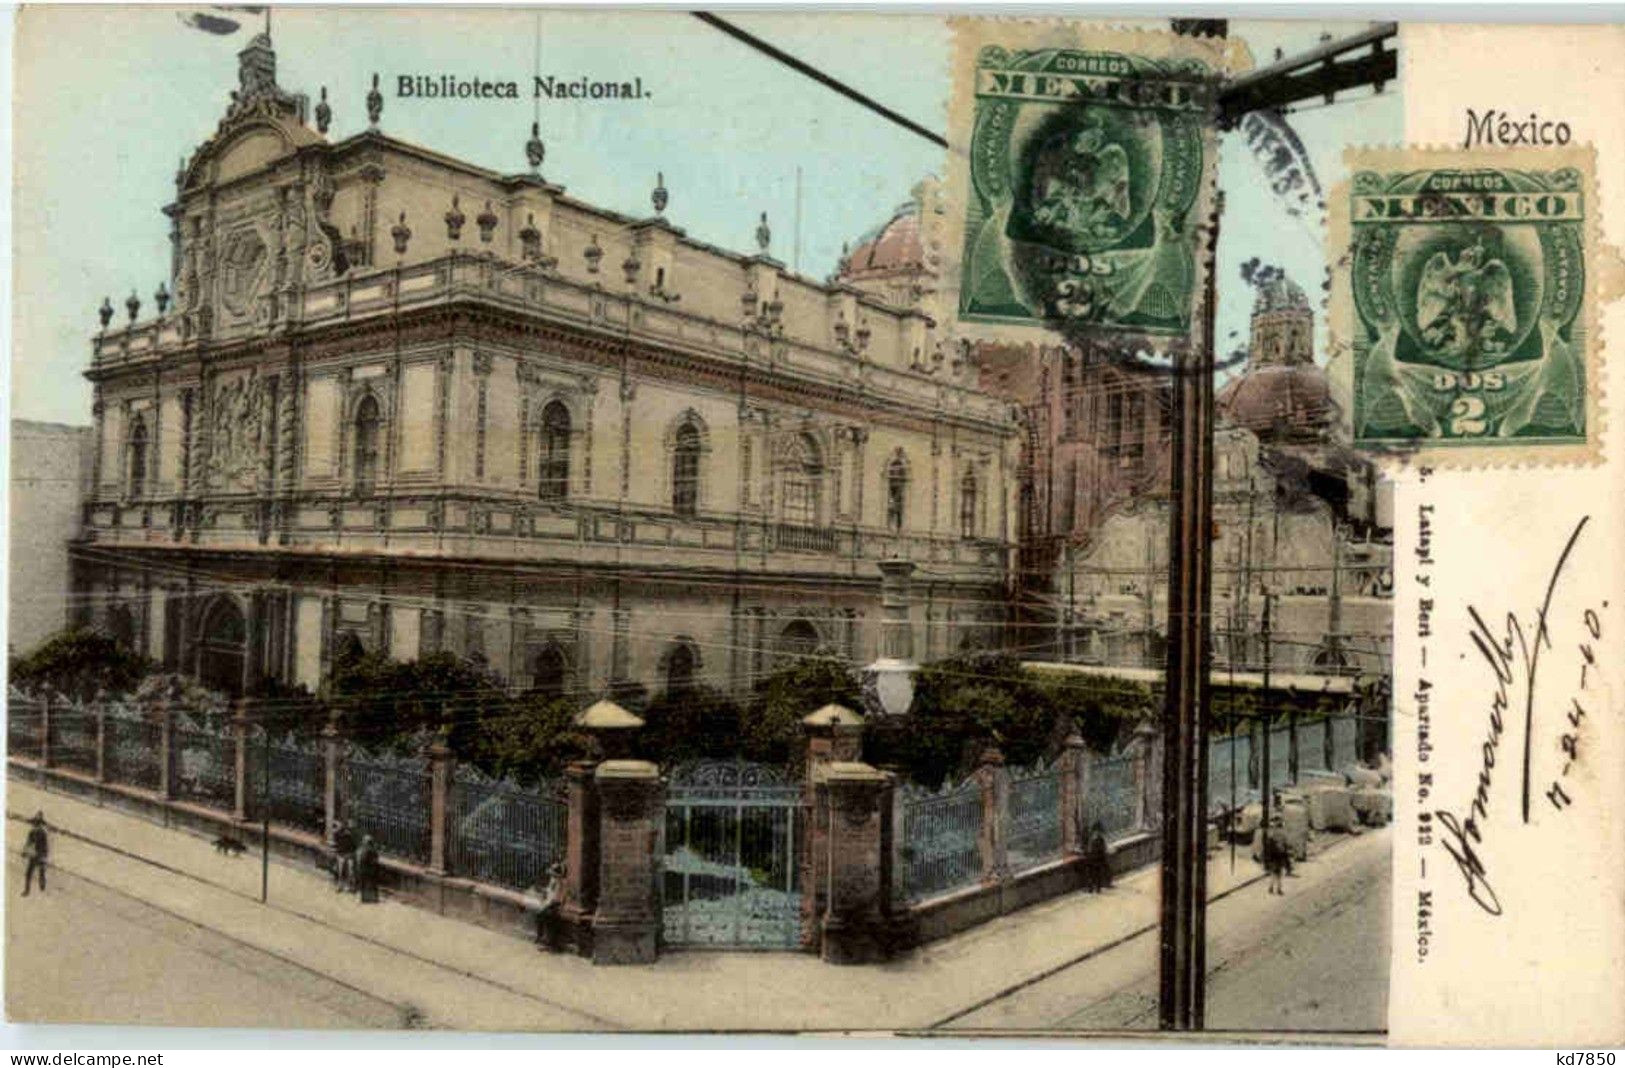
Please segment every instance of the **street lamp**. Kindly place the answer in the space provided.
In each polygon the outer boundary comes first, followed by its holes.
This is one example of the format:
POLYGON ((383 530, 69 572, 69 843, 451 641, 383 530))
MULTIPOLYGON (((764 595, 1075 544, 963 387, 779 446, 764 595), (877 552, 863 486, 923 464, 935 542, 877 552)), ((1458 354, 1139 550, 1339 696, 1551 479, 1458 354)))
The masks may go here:
POLYGON ((902 716, 910 710, 915 694, 915 676, 920 667, 913 659, 911 622, 909 618, 911 576, 916 566, 910 561, 895 557, 878 562, 882 578, 882 655, 864 670, 863 692, 867 711, 875 715, 902 716))

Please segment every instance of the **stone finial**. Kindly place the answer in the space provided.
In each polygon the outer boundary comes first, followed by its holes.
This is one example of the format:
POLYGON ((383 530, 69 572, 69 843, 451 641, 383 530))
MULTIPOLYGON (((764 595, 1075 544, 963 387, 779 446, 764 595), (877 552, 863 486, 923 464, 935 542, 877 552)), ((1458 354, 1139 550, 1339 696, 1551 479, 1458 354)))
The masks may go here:
POLYGON ((130 295, 125 302, 125 306, 131 323, 135 322, 138 316, 141 305, 141 300, 133 289, 130 295))
POLYGON ((525 144, 525 155, 532 174, 538 174, 545 157, 545 144, 539 136, 539 122, 533 122, 530 137, 525 144))
POLYGON ((482 211, 476 219, 480 232, 481 243, 490 243, 496 226, 499 220, 492 207, 491 201, 486 200, 482 211))
POLYGON ((166 312, 170 297, 164 282, 161 280, 154 294, 154 299, 158 312, 158 314, 161 318, 166 312))
POLYGON ((106 329, 109 325, 114 314, 114 310, 109 297, 104 296, 104 300, 98 310, 98 315, 102 329, 106 329))
POLYGON ((466 215, 461 211, 458 195, 454 194, 450 208, 443 218, 447 227, 448 239, 455 241, 460 239, 460 232, 466 220, 466 215))
POLYGON ((383 107, 383 97, 379 88, 379 75, 374 71, 371 81, 371 87, 366 97, 366 108, 370 126, 376 128, 380 120, 383 107))
POLYGON ((598 241, 596 234, 592 234, 589 243, 583 251, 583 255, 588 273, 593 275, 598 273, 604 252, 598 241))
POLYGON ((318 132, 323 135, 327 133, 332 121, 332 111, 327 98, 327 89, 324 84, 320 89, 319 101, 315 109, 315 115, 318 132))
POLYGON ((541 256, 541 234, 535 224, 533 213, 527 213, 527 221, 525 227, 520 230, 519 235, 524 259, 528 261, 538 260, 541 256))
POLYGON ((768 223, 767 214, 764 210, 760 215, 760 220, 755 232, 755 238, 761 253, 765 255, 769 249, 771 241, 772 233, 768 223))
POLYGON ((669 194, 663 182, 663 172, 657 172, 657 182, 651 194, 651 201, 657 216, 662 215, 669 201, 669 194))
POLYGON ((866 720, 861 714, 836 703, 830 703, 802 718, 803 724, 810 727, 829 726, 862 726, 866 720))
POLYGON ((574 725, 589 730, 624 730, 642 728, 645 724, 644 720, 615 702, 605 699, 594 703, 575 717, 574 725))
POLYGON ((405 255, 412 232, 406 221, 405 211, 401 211, 396 225, 390 229, 396 253, 401 256, 405 255))

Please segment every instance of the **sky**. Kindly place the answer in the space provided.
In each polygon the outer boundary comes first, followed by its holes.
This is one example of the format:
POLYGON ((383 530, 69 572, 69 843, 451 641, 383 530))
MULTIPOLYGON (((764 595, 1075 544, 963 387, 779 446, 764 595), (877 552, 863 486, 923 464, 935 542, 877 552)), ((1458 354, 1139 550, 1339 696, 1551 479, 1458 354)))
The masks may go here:
MULTIPOLYGON (((671 195, 666 217, 702 241, 746 251, 763 210, 774 228, 774 255, 819 278, 833 271, 842 245, 885 220, 923 175, 946 173, 944 151, 679 11, 638 12, 291 8, 273 12, 279 84, 314 99, 325 84, 334 116, 334 141, 366 128, 364 96, 375 70, 386 84, 382 131, 508 174, 525 170, 523 145, 535 116, 547 146, 543 174, 583 200, 634 215, 647 214, 657 171, 671 195), (542 74, 621 80, 640 76, 652 95, 644 101, 457 101, 396 98, 391 83, 401 73, 528 82, 539 56, 542 74), (799 258, 795 251, 797 169, 802 189, 799 258)), ((259 19, 231 37, 215 37, 186 27, 172 8, 31 8, 21 13, 15 55, 13 417, 82 424, 89 422, 90 388, 82 377, 103 296, 119 307, 134 288, 148 316, 159 280, 168 285, 168 222, 159 209, 173 198, 175 169, 214 130, 236 83, 237 58, 259 19)), ((941 19, 925 15, 739 13, 729 19, 930 129, 945 129, 950 34, 941 19)), ((1228 195, 1219 256, 1219 344, 1221 355, 1244 338, 1253 292, 1240 280, 1239 265, 1253 256, 1282 267, 1313 296, 1319 294, 1325 261, 1315 220, 1294 221, 1269 191, 1244 143, 1229 135, 1221 152, 1220 183, 1228 195)), ((1326 189, 1340 179, 1343 145, 1398 141, 1403 118, 1398 90, 1377 98, 1366 92, 1291 116, 1326 189)), ((1324 31, 1339 36, 1365 28, 1363 23, 1241 22, 1231 24, 1261 62, 1313 46, 1324 31)))

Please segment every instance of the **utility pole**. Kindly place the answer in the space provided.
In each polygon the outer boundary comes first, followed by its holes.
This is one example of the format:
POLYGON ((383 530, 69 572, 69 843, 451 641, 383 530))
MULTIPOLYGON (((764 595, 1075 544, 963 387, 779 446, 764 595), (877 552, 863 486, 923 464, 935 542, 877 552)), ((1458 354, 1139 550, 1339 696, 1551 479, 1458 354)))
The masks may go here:
POLYGON ((1162 842, 1159 1021, 1163 1030, 1198 1030, 1204 1027, 1206 956, 1206 814, 1211 602, 1214 329, 1216 296, 1213 265, 1224 196, 1218 192, 1207 226, 1207 271, 1201 306, 1200 333, 1193 348, 1176 356, 1172 424, 1173 490, 1169 539, 1168 608, 1169 632, 1163 729, 1162 842))
POLYGON ((1263 606, 1261 627, 1263 644, 1261 704, 1260 714, 1263 718, 1260 776, 1260 789, 1262 825, 1259 834, 1267 834, 1270 823, 1272 802, 1271 761, 1272 709, 1270 702, 1272 655, 1272 606, 1274 593, 1266 586, 1261 591, 1263 606))

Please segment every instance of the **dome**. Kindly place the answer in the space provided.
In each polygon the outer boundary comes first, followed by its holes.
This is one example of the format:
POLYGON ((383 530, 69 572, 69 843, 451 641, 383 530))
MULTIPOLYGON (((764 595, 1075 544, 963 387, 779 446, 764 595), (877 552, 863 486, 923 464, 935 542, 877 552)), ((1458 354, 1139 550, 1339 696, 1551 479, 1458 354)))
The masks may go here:
POLYGON ((886 223, 862 236, 853 250, 843 259, 836 276, 840 281, 854 281, 925 269, 925 249, 920 226, 920 203, 912 199, 895 210, 886 223))
POLYGON ((1263 442, 1318 437, 1333 420, 1334 406, 1328 377, 1322 369, 1312 364, 1255 366, 1226 385, 1215 400, 1216 412, 1223 421, 1256 433, 1263 442))
POLYGON ((1297 311, 1310 312, 1309 302, 1301 287, 1283 274, 1279 274, 1259 286, 1252 314, 1283 311, 1297 311))

